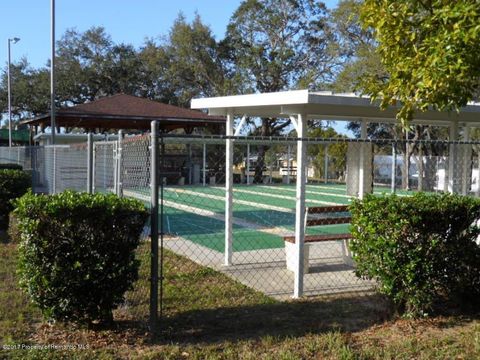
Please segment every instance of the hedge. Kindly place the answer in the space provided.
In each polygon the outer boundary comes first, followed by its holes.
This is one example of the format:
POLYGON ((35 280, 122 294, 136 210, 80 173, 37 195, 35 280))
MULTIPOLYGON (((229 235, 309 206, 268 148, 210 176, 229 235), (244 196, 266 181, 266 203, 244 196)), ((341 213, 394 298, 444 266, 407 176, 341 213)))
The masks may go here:
POLYGON ((39 307, 46 318, 67 321, 86 323, 111 321, 113 309, 123 302, 125 292, 131 288, 138 275, 138 261, 135 257, 135 251, 148 214, 142 203, 132 199, 120 198, 112 194, 90 194, 67 191, 56 195, 35 195, 29 192, 17 201, 14 213, 17 218, 21 239, 19 250, 19 264, 20 284, 39 307))
POLYGON ((31 186, 31 177, 28 173, 19 170, 5 169, 1 169, 0 172, 0 230, 7 230, 9 214, 13 209, 11 201, 25 194, 31 186))
POLYGON ((13 163, 0 163, 0 170, 8 169, 11 170, 23 170, 23 167, 21 165, 13 163))
POLYGON ((411 197, 379 196, 368 195, 364 200, 354 200, 351 206, 352 219, 351 230, 353 237, 350 247, 354 255, 357 276, 377 280, 381 292, 389 296, 401 312, 413 316, 427 315, 433 308, 435 304, 450 302, 462 305, 476 301, 480 295, 480 246, 476 243, 480 230, 476 223, 480 218, 480 199, 452 194, 434 194, 418 193, 411 197))

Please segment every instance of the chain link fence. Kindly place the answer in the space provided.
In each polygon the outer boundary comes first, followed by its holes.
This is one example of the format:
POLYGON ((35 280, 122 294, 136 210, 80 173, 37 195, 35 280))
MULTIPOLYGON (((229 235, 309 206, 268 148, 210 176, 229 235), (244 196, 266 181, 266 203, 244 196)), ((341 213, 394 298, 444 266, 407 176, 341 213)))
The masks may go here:
POLYGON ((296 212, 299 205, 297 150, 298 141, 305 141, 305 214, 300 223, 305 232, 302 270, 303 294, 327 296, 349 293, 358 296, 371 292, 376 284, 355 277, 355 265, 348 248, 349 214, 345 207, 354 199, 369 193, 378 195, 395 193, 399 196, 409 196, 417 191, 432 192, 450 192, 475 196, 480 196, 480 144, 474 142, 417 141, 277 138, 155 135, 121 136, 118 140, 94 142, 91 152, 88 144, 0 148, 0 163, 17 163, 32 172, 34 192, 54 193, 69 189, 87 191, 90 182, 94 192, 111 193, 140 200, 151 211, 152 217, 146 226, 137 255, 141 265, 139 279, 116 314, 117 318, 139 321, 146 324, 155 309, 172 311, 178 306, 173 289, 177 286, 174 278, 163 276, 164 270, 199 266, 213 269, 248 287, 280 300, 291 299, 295 289, 295 274, 299 272, 298 248, 296 244, 296 212), (229 193, 226 149, 228 140, 233 142, 232 188, 229 193), (231 194, 231 217, 227 210, 229 195, 231 194), (93 166, 89 170, 89 158, 93 166))
MULTIPOLYGON (((226 187, 225 150, 227 138, 217 137, 178 137, 163 136, 164 150, 161 161, 166 165, 160 170, 163 181, 163 196, 164 248, 199 264, 216 269, 245 285, 282 300, 291 298, 294 292, 295 248, 292 243, 295 233, 295 211, 298 205, 296 184, 297 170, 297 139, 247 138, 235 138, 233 148, 232 229, 230 239, 226 235, 229 229, 226 223, 226 187)), ((310 209, 348 206, 353 199, 371 193, 378 195, 392 193, 407 197, 417 191, 436 192, 448 191, 468 195, 478 194, 478 154, 475 143, 432 141, 361 141, 340 139, 307 139, 306 144, 306 177, 305 206, 310 209)), ((348 237, 342 239, 340 235, 349 234, 349 224, 333 222, 327 225, 321 218, 337 216, 327 211, 321 215, 318 226, 305 226, 303 295, 328 295, 353 292, 358 294, 369 292, 376 284, 357 278, 354 273, 355 267, 348 249, 348 237)))

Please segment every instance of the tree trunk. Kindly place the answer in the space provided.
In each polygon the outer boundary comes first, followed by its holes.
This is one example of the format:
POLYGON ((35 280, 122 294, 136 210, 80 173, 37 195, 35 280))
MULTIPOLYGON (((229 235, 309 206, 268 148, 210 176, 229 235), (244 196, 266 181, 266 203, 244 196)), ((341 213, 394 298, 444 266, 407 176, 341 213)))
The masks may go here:
MULTIPOLYGON (((265 155, 269 146, 263 145, 258 146, 257 158, 257 162, 255 168, 254 183, 263 183, 263 171, 265 164, 265 155)), ((271 136, 270 132, 269 119, 266 118, 262 118, 261 136, 271 136)))

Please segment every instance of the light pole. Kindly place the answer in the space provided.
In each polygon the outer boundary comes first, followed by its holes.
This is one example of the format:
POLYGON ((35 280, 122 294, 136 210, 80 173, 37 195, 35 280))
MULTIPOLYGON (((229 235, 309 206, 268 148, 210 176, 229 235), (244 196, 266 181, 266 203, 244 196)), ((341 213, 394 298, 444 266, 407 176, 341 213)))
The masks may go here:
POLYGON ((9 38, 8 41, 8 68, 7 72, 8 102, 8 116, 9 138, 9 147, 13 146, 12 145, 12 129, 11 108, 11 79, 10 75, 11 55, 11 43, 17 43, 20 39, 16 37, 13 38, 9 38))
POLYGON ((51 144, 55 146, 55 134, 56 130, 55 113, 55 0, 51 0, 51 66, 50 77, 51 103, 50 107, 51 129, 51 144))

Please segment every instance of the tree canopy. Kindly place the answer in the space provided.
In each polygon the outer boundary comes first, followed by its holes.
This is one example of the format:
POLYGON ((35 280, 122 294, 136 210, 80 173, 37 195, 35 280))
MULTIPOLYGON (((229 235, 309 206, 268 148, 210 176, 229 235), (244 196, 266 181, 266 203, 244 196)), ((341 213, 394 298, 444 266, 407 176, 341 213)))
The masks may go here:
MULTIPOLYGON (((29 64, 26 58, 22 58, 20 61, 13 63, 10 70, 11 75, 12 113, 13 117, 19 119, 44 113, 47 111, 50 98, 49 73, 45 68, 35 69, 29 64)), ((1 76, 0 89, 0 109, 6 112, 8 99, 7 90, 7 71, 5 70, 1 76)))
POLYGON ((333 90, 339 92, 358 92, 362 90, 361 85, 363 79, 367 76, 382 78, 386 76, 385 70, 381 62, 379 54, 376 51, 377 44, 374 38, 372 28, 363 29, 360 20, 360 10, 364 0, 341 0, 338 5, 331 13, 331 21, 336 35, 337 41, 343 49, 344 62, 332 85, 333 90))
MULTIPOLYGON (((338 91, 361 91, 381 100, 383 106, 401 104, 398 117, 406 125, 415 112, 431 107, 443 110, 456 110, 479 92, 480 58, 477 54, 480 46, 480 7, 477 0, 448 1, 444 0, 417 1, 413 0, 341 0, 335 9, 329 11, 322 2, 314 0, 244 0, 231 16, 224 39, 216 39, 211 30, 197 14, 191 22, 181 14, 174 20, 168 34, 146 40, 138 48, 126 43, 115 43, 103 27, 93 27, 83 32, 68 29, 57 43, 57 107, 79 104, 121 92, 188 108, 191 98, 255 92, 269 92, 300 88, 327 89, 338 91)), ((33 68, 26 58, 12 64, 12 101, 14 118, 18 120, 49 111, 49 63, 39 68, 33 68)), ((250 122, 250 132, 265 136, 281 134, 290 130, 290 121, 267 118, 250 122)), ((6 113, 6 67, 0 80, 0 106, 6 113)), ((394 129, 372 129, 371 133, 393 134, 394 129)))
POLYGON ((480 69, 480 6, 477 0, 452 1, 448 0, 430 0, 426 1, 410 0, 365 0, 361 8, 361 18, 365 27, 372 30, 378 45, 378 54, 387 73, 387 77, 379 76, 370 76, 364 83, 365 92, 369 94, 375 99, 380 99, 382 107, 401 104, 396 117, 406 126, 416 111, 426 111, 429 107, 441 110, 457 110, 471 100, 479 89, 480 69))
POLYGON ((327 11, 325 6, 322 2, 310 0, 244 0, 233 15, 227 28, 227 33, 225 41, 228 45, 233 63, 246 85, 245 90, 264 92, 273 92, 298 87, 314 87, 332 77, 334 68, 337 60, 333 47, 331 30, 327 21, 327 11))

